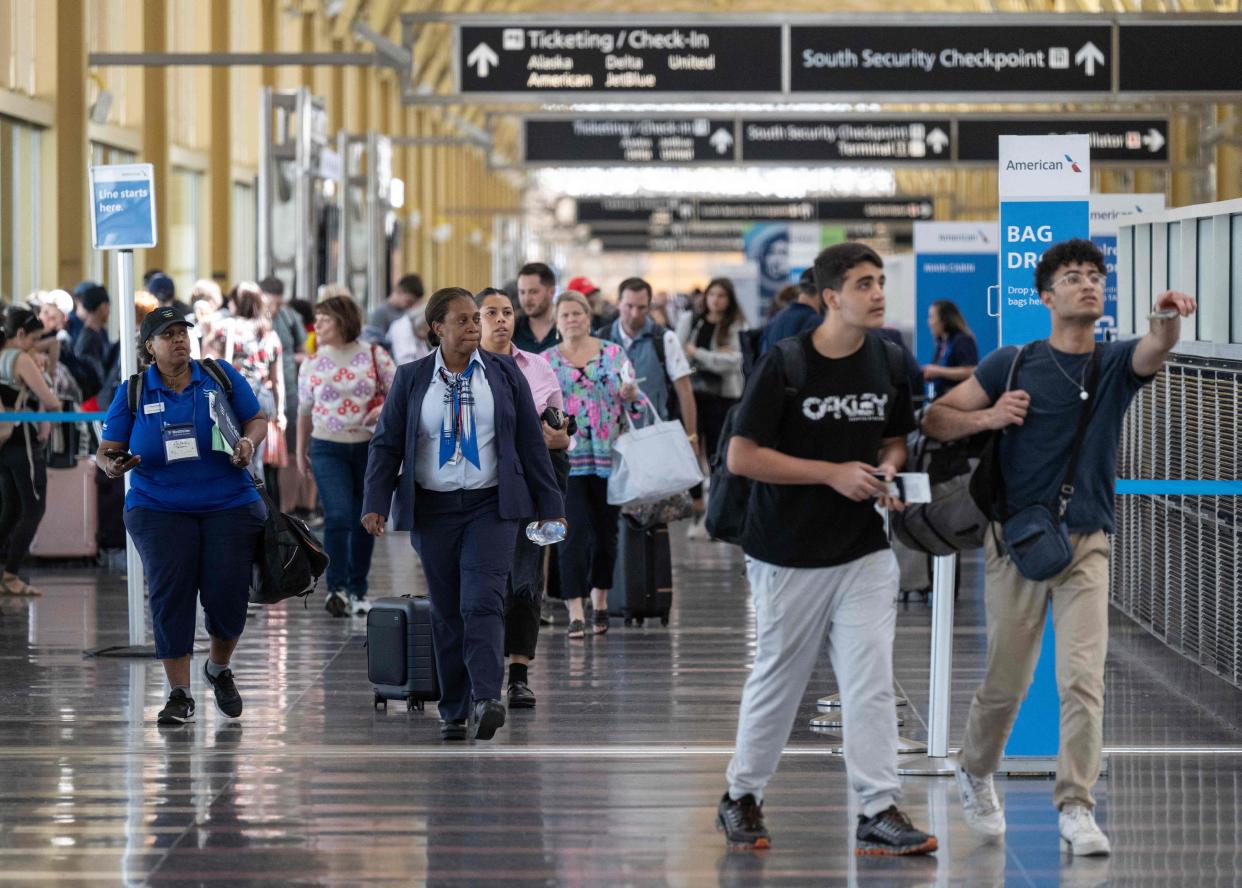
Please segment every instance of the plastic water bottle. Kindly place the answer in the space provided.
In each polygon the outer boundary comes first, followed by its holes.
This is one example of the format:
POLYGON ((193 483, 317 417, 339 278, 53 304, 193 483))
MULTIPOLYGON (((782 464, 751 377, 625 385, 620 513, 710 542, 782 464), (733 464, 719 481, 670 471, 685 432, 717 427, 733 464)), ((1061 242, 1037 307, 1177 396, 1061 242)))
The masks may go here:
POLYGON ((548 546, 562 541, 566 538, 567 528, 564 522, 557 520, 547 522, 542 525, 537 521, 530 522, 526 529, 526 537, 534 543, 541 546, 548 546))

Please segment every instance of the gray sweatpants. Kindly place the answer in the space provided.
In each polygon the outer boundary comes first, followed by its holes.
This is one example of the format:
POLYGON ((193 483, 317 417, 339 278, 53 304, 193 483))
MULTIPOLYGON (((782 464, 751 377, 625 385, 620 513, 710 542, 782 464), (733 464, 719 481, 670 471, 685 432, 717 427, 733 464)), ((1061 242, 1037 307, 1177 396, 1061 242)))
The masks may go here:
POLYGON ((861 802, 863 815, 870 817, 901 799, 897 770, 897 730, 892 680, 892 662, 899 570, 891 550, 883 550, 837 567, 810 569, 781 567, 747 558, 747 570, 753 594, 757 626, 757 649, 753 669, 744 688, 734 753, 727 770, 729 794, 734 800, 748 793, 761 801, 764 788, 774 774, 820 652, 827 645, 842 701, 845 764, 850 781, 861 802))

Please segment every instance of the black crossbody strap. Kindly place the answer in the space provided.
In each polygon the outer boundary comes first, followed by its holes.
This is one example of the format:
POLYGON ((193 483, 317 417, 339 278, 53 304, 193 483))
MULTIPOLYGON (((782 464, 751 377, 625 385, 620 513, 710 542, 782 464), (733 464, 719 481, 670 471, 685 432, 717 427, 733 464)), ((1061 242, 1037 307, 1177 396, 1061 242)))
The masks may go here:
POLYGON ((1097 344, 1092 355, 1090 377, 1086 391, 1089 396, 1082 402, 1077 428, 1071 449, 1068 467, 1059 491, 1059 505, 1058 518, 1063 520, 1075 491, 1074 483, 1082 447, 1090 420, 1094 413, 1097 391, 1101 369, 1101 346, 1097 344))
MULTIPOLYGON (((1009 369, 1006 381, 1005 392, 1013 391, 1017 385, 1019 369, 1026 355, 1029 343, 1019 347, 1009 369)), ((997 479, 996 501, 1000 508, 1000 515, 1004 518, 1008 518, 1008 502, 1004 482, 998 472, 997 479)), ((994 437, 989 446, 994 449, 994 460, 999 466, 999 448, 1002 432, 994 433, 994 437)))

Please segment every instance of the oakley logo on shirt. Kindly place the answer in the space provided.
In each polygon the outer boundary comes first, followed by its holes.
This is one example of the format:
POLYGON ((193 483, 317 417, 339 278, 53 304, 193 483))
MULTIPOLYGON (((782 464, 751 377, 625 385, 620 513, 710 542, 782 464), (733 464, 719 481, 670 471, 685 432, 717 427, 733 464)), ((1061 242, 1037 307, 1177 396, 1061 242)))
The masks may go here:
POLYGON ((832 396, 824 398, 811 397, 804 400, 802 410, 804 416, 813 421, 821 420, 830 413, 835 420, 845 419, 850 422, 869 421, 883 421, 887 418, 885 411, 889 395, 866 393, 860 395, 832 396))

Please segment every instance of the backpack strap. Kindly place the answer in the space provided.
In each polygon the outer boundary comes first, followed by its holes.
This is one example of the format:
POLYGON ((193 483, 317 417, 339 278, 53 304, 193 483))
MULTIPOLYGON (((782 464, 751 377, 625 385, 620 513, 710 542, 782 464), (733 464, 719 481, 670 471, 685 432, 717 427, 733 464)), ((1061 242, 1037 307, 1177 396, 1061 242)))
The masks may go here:
POLYGON ((226 397, 231 397, 232 391, 232 382, 225 371, 220 367, 216 360, 210 357, 206 357, 199 361, 200 365, 225 393, 226 397))
POLYGON ((145 371, 133 374, 129 377, 127 389, 127 401, 129 410, 132 416, 136 416, 139 404, 141 403, 144 391, 145 377, 145 371))
POLYGON ((884 339, 879 339, 884 344, 887 369, 894 390, 898 389, 904 385, 908 385, 908 380, 906 375, 905 356, 903 349, 895 343, 884 339))
POLYGON ((807 371, 806 356, 801 337, 791 337, 777 341, 775 349, 777 351, 785 380, 784 394, 786 400, 791 400, 795 397, 805 384, 807 371))
POLYGON ((659 324, 653 324, 652 336, 654 349, 661 368, 666 368, 666 358, 665 335, 669 328, 659 324))

